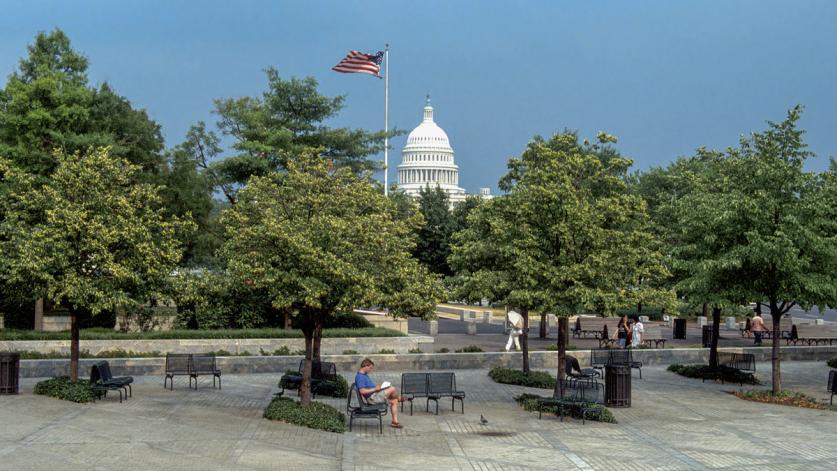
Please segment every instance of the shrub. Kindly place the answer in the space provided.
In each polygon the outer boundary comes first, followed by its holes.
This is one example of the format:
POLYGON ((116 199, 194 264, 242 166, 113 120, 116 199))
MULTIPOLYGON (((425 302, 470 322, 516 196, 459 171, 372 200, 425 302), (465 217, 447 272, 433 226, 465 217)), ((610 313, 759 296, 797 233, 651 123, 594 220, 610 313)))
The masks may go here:
POLYGON ((449 349, 447 348, 443 348, 436 350, 436 353, 449 353, 449 349))
POLYGON ((391 349, 382 349, 377 353, 382 354, 395 354, 396 352, 395 350, 391 349))
POLYGON ((56 377, 44 381, 38 382, 33 390, 35 394, 43 395, 74 402, 81 403, 91 402, 95 400, 96 394, 87 380, 79 379, 75 383, 70 381, 69 377, 56 377))
POLYGON ((837 407, 818 402, 816 398, 799 392, 789 391, 781 391, 774 396, 770 390, 750 390, 748 391, 739 391, 733 393, 735 396, 745 400, 799 407, 826 410, 833 410, 837 411, 837 407))
POLYGON ((504 367, 496 367, 491 369, 488 373, 492 380, 499 383, 517 385, 536 388, 550 389, 554 389, 555 385, 555 378, 549 373, 537 371, 531 371, 525 374, 523 371, 504 367))
POLYGON ((419 348, 413 348, 408 350, 408 353, 415 354, 420 354, 424 352, 419 348))
POLYGON ((342 354, 347 355, 357 355, 358 353, 358 351, 352 349, 348 349, 343 351, 342 354))
POLYGON ((347 328, 351 329, 368 328, 374 327, 373 324, 364 317, 362 315, 351 312, 342 313, 342 312, 326 318, 324 328, 347 328))
POLYGON ((340 433, 345 432, 345 417, 343 413, 331 406, 317 402, 312 402, 309 408, 303 408, 298 402, 286 397, 280 397, 272 400, 265 410, 263 415, 266 419, 279 421, 325 431, 340 433))
MULTIPOLYGON (((565 413, 570 416, 578 419, 582 419, 582 406, 591 409, 586 416, 586 420, 590 420, 609 423, 617 423, 617 422, 611 411, 604 406, 599 404, 585 402, 564 409, 565 413)), ((514 398, 516 402, 527 411, 539 411, 550 413, 557 413, 558 406, 554 405, 540 404, 537 401, 541 396, 530 394, 522 394, 514 398)))
MULTIPOLYGON (((303 338, 304 336, 300 330, 288 330, 275 328, 253 329, 228 329, 208 330, 178 329, 166 331, 132 332, 121 332, 103 328, 81 329, 80 334, 80 340, 140 340, 163 339, 202 339, 303 338)), ((406 336, 402 332, 385 328, 374 327, 358 329, 336 328, 323 330, 321 335, 325 338, 365 337, 397 337, 406 336)), ((70 331, 52 332, 47 332, 27 330, 7 329, 0 331, 0 340, 12 341, 17 340, 70 340, 70 331)))
POLYGON ((832 368, 837 368, 837 358, 833 358, 829 360, 828 360, 827 364, 832 368))
POLYGON ((456 353, 470 353, 483 352, 483 351, 479 346, 473 345, 469 345, 471 346, 467 346, 460 349, 455 350, 456 353))
POLYGON ((739 383, 745 383, 760 384, 760 381, 756 378, 744 373, 737 369, 725 366, 720 366, 716 368, 712 368, 707 365, 690 365, 670 364, 667 370, 686 377, 701 379, 705 377, 710 378, 721 378, 724 382, 739 383))

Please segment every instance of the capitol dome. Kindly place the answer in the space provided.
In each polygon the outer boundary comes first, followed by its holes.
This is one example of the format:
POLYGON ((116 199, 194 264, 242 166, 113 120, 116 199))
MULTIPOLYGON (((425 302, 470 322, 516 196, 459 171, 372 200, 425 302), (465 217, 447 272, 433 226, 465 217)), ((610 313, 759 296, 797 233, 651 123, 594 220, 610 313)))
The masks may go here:
POLYGON ((433 118, 433 109, 428 96, 424 111, 423 120, 408 136, 406 144, 402 151, 402 162, 397 166, 398 182, 399 188, 409 195, 418 196, 421 189, 427 187, 438 187, 447 194, 452 205, 465 200, 465 191, 458 186, 459 171, 458 167, 454 162, 454 152, 450 144, 448 136, 443 129, 436 124, 433 118))

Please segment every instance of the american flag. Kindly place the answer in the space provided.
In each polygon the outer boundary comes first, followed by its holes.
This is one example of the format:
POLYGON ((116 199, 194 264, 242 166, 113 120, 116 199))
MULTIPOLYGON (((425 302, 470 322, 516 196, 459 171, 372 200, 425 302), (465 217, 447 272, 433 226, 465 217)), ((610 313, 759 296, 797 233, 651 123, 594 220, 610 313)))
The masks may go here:
POLYGON ((333 71, 344 73, 366 73, 381 78, 379 74, 381 68, 380 65, 383 59, 384 51, 378 51, 375 55, 363 53, 356 51, 350 51, 339 63, 332 68, 333 71))

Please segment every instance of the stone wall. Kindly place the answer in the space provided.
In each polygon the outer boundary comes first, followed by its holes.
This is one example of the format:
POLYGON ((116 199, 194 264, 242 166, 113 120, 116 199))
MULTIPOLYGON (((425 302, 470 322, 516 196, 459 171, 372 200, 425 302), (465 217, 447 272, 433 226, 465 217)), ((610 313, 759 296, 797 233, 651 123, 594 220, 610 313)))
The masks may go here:
MULTIPOLYGON (((522 358, 520 352, 489 352, 485 353, 409 354, 327 355, 325 360, 335 362, 338 370, 344 372, 351 372, 357 369, 361 360, 367 355, 376 363, 376 370, 400 372, 469 369, 486 369, 496 366, 521 368, 522 358)), ((302 356, 253 356, 249 357, 218 357, 218 365, 224 374, 274 373, 279 375, 287 369, 296 369, 302 356)), ((637 350, 635 358, 645 365, 665 365, 673 363, 705 363, 708 359, 708 349, 637 350)), ((141 358, 137 359, 109 359, 114 375, 150 375, 163 376, 165 358, 141 358)), ((21 377, 46 377, 68 374, 69 360, 21 360, 21 377)), ((837 346, 799 347, 782 347, 782 361, 814 360, 823 361, 837 356, 837 346)), ((557 353, 553 351, 530 352, 530 364, 533 369, 555 370, 557 362, 557 353)), ((719 348, 722 351, 754 353, 758 362, 770 361, 770 347, 755 348, 719 348)), ((567 353, 576 356, 583 367, 589 365, 589 351, 571 351, 567 353)), ((96 359, 81 359, 80 364, 80 375, 85 376, 96 359)), ((769 370, 759 370, 760 375, 770 375, 769 370)), ((370 339, 355 339, 361 341, 370 339)))
MULTIPOLYGON (((87 350, 94 355, 105 351, 120 350, 141 353, 159 352, 164 353, 188 353, 224 350, 236 354, 248 352, 257 356, 261 351, 270 352, 286 347, 292 352, 304 349, 304 338, 293 339, 171 339, 149 340, 80 340, 80 350, 87 350)), ((361 354, 377 353, 382 349, 390 349, 398 353, 405 353, 414 348, 432 349, 433 338, 425 336, 411 336, 407 337, 380 337, 324 338, 320 344, 324 355, 341 354, 347 350, 353 350, 361 354)), ((0 351, 30 351, 44 353, 57 352, 69 355, 70 347, 70 340, 52 341, 0 341, 0 351)))
POLYGON ((55 316, 45 316, 42 318, 43 326, 43 331, 67 331, 71 329, 71 316, 53 315, 55 316))

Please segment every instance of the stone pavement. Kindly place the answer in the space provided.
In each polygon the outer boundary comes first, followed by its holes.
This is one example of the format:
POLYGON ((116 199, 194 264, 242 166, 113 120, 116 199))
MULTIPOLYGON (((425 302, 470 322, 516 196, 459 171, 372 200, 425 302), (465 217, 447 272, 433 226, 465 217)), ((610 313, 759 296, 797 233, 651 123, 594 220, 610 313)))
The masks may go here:
MULTIPOLYGON (((710 469, 735 470, 837 470, 837 412, 785 407, 742 401, 727 393, 740 386, 689 380, 666 372, 663 367, 646 367, 641 381, 634 375, 633 408, 613 409, 618 425, 570 420, 561 423, 552 415, 538 421, 537 414, 523 411, 511 400, 516 393, 545 391, 493 383, 483 370, 457 370, 457 384, 468 393, 464 415, 451 411, 446 401, 441 401, 440 416, 427 414, 422 410, 402 416, 403 430, 387 428, 379 436, 376 421, 356 421, 354 433, 332 434, 265 420, 260 415, 276 390, 277 375, 224 375, 224 390, 213 390, 203 377, 199 391, 188 390, 185 378, 178 378, 174 391, 163 390, 159 376, 137 377, 133 398, 122 405, 114 398, 82 406, 31 394, 35 380, 25 379, 21 395, 0 397, 0 469, 28 470, 61 469, 66 470, 115 469, 158 470, 275 470, 324 469, 390 470, 406 469, 461 470, 699 470, 710 469), (480 414, 484 414, 489 424, 479 425, 480 414)), ((828 367, 822 362, 786 362, 782 371, 787 387, 824 398, 828 367)), ((399 374, 379 372, 374 379, 399 383, 399 374)), ((769 364, 757 364, 762 380, 769 379, 769 364)), ((346 408, 344 399, 322 399, 340 409, 346 408)))

